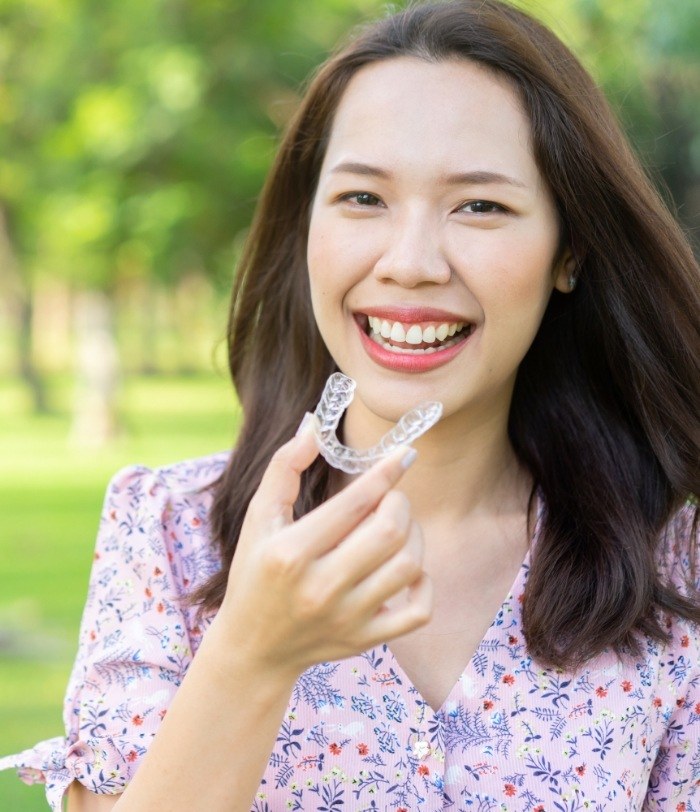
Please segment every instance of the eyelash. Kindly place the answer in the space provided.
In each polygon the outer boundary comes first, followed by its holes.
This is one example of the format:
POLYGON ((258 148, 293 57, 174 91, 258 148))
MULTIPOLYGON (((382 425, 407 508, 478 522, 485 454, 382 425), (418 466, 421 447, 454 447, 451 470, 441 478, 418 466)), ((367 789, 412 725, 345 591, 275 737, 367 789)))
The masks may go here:
POLYGON ((458 209, 458 211, 462 211, 468 206, 482 205, 492 208, 488 211, 476 212, 471 212, 469 213, 480 214, 505 213, 507 210, 499 204, 486 200, 472 200, 474 201, 469 201, 461 205, 458 209))
POLYGON ((370 193, 364 192, 352 192, 340 196, 339 200, 342 202, 348 202, 353 203, 359 207, 369 207, 359 203, 355 198, 363 197, 372 198, 376 202, 381 202, 377 196, 370 193))
MULTIPOLYGON (((339 199, 342 202, 347 202, 352 203, 358 207, 365 208, 376 207, 376 204, 381 202, 380 198, 372 193, 364 192, 353 192, 342 195, 339 199), (367 203, 362 204, 357 199, 361 197, 369 198, 375 203, 371 205, 367 203)), ((464 210, 469 206, 481 205, 491 208, 487 211, 475 212, 466 212, 470 213, 484 215, 498 213, 506 213, 507 209, 499 204, 495 203, 491 201, 478 199, 465 202, 455 210, 458 212, 464 210)))

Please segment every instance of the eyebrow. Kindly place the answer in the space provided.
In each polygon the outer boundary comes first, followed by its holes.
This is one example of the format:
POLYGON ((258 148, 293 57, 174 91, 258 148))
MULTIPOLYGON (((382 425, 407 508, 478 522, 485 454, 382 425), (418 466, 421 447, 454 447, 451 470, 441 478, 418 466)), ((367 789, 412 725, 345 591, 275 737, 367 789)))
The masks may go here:
MULTIPOLYGON (((515 178, 501 173, 485 170, 474 170, 463 172, 455 173, 444 176, 440 179, 444 185, 466 185, 505 184, 527 189, 526 184, 515 178)), ((360 162, 341 162, 332 169, 331 173, 347 173, 364 176, 381 178, 389 181, 393 175, 387 170, 360 162)))

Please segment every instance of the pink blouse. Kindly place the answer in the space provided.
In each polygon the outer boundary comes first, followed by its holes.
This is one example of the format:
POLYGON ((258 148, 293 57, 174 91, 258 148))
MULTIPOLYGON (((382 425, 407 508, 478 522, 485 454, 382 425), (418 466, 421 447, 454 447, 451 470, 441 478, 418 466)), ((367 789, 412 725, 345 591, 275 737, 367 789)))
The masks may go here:
MULTIPOLYGON (((670 623, 671 645, 647 642, 641 659, 623 662, 611 653, 602 654, 576 674, 540 667, 529 658, 521 627, 520 603, 528 573, 527 557, 513 586, 474 655, 441 708, 435 712, 421 696, 385 644, 346 660, 319 664, 305 671, 296 683, 252 808, 256 812, 295 810, 326 812, 436 812, 553 812, 657 810, 677 812, 700 810, 700 629, 679 620, 670 623)), ((0 761, 0 768, 16 767, 26 782, 45 781, 49 806, 58 812, 67 786, 76 778, 94 793, 121 793, 146 753, 205 631, 182 598, 220 567, 209 536, 210 485, 226 467, 226 453, 155 470, 135 467, 118 472, 109 487, 103 511, 77 656, 64 705, 66 734, 0 761)), ((664 567, 680 584, 691 547, 688 509, 671 523, 664 567)))

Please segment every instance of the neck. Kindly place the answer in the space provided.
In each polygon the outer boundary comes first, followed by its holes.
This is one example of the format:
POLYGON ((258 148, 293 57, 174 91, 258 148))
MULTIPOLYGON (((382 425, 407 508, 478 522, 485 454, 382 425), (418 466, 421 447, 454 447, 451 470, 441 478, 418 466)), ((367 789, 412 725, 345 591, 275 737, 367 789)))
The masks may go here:
MULTIPOLYGON (((508 438, 507 427, 507 411, 486 414, 475 411, 468 416, 456 415, 445 418, 414 443, 419 456, 397 486, 410 498, 414 518, 423 526, 438 526, 455 527, 472 520, 510 515, 526 511, 531 488, 531 477, 519 463, 508 438)), ((343 434, 345 443, 356 448, 366 447, 374 443, 390 426, 360 406, 354 408, 352 403, 346 415, 343 434)))

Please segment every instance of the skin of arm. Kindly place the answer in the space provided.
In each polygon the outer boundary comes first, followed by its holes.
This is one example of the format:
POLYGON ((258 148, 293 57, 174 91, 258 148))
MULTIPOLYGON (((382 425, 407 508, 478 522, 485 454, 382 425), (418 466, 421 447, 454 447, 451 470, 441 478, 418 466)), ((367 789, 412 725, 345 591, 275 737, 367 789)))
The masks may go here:
POLYGON ((423 546, 418 526, 411 520, 408 500, 393 489, 415 455, 406 449, 396 452, 298 522, 292 521, 292 508, 299 490, 301 473, 318 454, 311 430, 307 429, 276 453, 249 508, 229 576, 227 594, 183 680, 138 771, 121 796, 101 797, 73 784, 69 792, 68 812, 152 812, 155 808, 176 812, 249 812, 298 676, 312 664, 346 657, 428 623, 432 608, 432 588, 422 568, 423 546), (405 588, 411 595, 402 611, 387 610, 385 601, 405 588))
POLYGON ((108 812, 113 809, 121 796, 108 795, 97 795, 89 791, 81 784, 77 781, 74 781, 69 788, 67 798, 67 812, 108 812))

